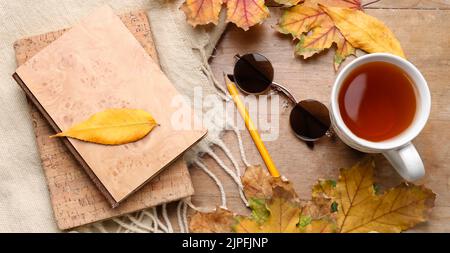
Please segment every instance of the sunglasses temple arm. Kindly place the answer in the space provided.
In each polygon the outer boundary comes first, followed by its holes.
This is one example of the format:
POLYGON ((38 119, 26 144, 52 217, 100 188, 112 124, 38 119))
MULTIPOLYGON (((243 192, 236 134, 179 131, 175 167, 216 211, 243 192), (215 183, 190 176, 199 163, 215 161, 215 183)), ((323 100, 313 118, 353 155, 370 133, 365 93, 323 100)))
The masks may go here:
POLYGON ((285 87, 277 83, 273 82, 272 85, 273 89, 277 90, 277 91, 281 92, 285 95, 295 104, 299 103, 298 102, 289 90, 285 87))

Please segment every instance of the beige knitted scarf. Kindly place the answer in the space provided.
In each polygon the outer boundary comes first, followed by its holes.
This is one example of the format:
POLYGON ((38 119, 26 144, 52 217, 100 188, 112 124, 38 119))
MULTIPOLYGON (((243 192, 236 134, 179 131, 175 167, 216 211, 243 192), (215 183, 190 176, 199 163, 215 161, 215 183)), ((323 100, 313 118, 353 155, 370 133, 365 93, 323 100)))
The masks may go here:
MULTIPOLYGON (((67 27, 86 15, 98 6, 108 4, 120 13, 138 9, 149 9, 148 14, 162 68, 180 92, 190 98, 193 97, 195 87, 201 87, 204 95, 216 94, 217 100, 213 103, 218 109, 214 116, 206 119, 206 125, 209 131, 208 136, 186 155, 185 159, 190 163, 194 163, 212 178, 220 189, 222 206, 226 206, 225 191, 220 181, 205 165, 201 160, 200 155, 205 153, 212 157, 227 172, 240 188, 240 169, 225 144, 221 141, 220 136, 226 126, 232 129, 238 137, 242 160, 247 164, 239 132, 234 126, 227 125, 220 109, 226 100, 226 96, 211 71, 208 61, 218 40, 225 29, 224 18, 216 27, 198 28, 194 29, 186 23, 184 13, 178 9, 184 0, 92 0, 88 1, 70 0, 44 0, 40 1, 30 0, 0 0, 0 59, 1 63, 0 74, 0 114, 2 118, 0 125, 0 232, 54 232, 58 231, 54 221, 45 181, 35 143, 35 139, 24 95, 10 77, 16 66, 12 43, 18 39, 67 27), (215 144, 227 154, 235 168, 228 168, 224 164, 210 148, 215 144)), ((81 228, 82 231, 159 232, 174 232, 165 205, 160 208, 152 208, 139 213, 117 218, 105 223, 99 223, 81 228)), ((200 209, 192 205, 188 198, 179 202, 177 212, 178 221, 181 232, 188 232, 186 213, 188 208, 200 209)), ((246 199, 240 194, 245 204, 246 199)))

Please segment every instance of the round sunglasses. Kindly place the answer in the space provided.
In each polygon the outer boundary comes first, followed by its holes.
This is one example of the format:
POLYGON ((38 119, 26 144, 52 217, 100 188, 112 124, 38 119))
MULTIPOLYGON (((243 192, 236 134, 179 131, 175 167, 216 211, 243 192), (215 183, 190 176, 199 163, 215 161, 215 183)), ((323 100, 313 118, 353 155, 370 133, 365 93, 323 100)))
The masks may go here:
POLYGON ((233 75, 228 77, 235 82, 239 89, 245 93, 256 95, 261 94, 271 89, 278 91, 286 95, 289 100, 295 105, 290 114, 290 125, 296 136, 302 140, 307 142, 308 146, 313 147, 313 142, 326 135, 330 135, 330 127, 331 123, 328 108, 322 103, 318 101, 310 99, 298 101, 287 88, 277 83, 273 82, 274 74, 274 70, 270 61, 263 55, 256 53, 252 53, 241 56, 239 55, 234 56, 236 60, 233 75))

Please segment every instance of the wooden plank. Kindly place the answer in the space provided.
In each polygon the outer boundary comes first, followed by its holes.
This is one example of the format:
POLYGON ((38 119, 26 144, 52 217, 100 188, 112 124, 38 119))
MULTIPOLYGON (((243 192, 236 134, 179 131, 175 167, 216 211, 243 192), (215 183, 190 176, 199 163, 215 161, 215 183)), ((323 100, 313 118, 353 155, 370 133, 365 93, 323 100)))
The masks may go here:
MULTIPOLYGON (((387 0, 382 0, 368 6, 367 8, 377 8, 394 9, 398 8, 403 9, 440 9, 444 10, 446 9, 450 9, 450 2, 446 0, 391 0, 385 1, 387 0)), ((372 2, 374 0, 363 0, 362 3, 365 4, 372 2)))
MULTIPOLYGON (((116 208, 112 209, 108 203, 61 141, 56 139, 49 139, 48 136, 55 133, 48 123, 34 106, 30 104, 30 108, 39 151, 42 160, 44 172, 47 180, 55 218, 60 229, 67 229, 129 213, 189 196, 193 194, 193 190, 186 164, 180 159, 116 208)), ((122 15, 121 19, 127 27, 131 31, 147 52, 156 62, 158 60, 145 10, 122 15)), ((15 45, 17 63, 20 65, 63 34, 64 30, 20 40, 15 45)))
MULTIPOLYGON (((450 232, 450 166, 447 161, 450 156, 450 112, 448 101, 450 95, 450 60, 450 39, 447 33, 450 29, 450 10, 406 10, 400 9, 382 10, 369 10, 368 12, 386 23, 394 32, 400 40, 408 58, 421 70, 428 81, 432 95, 432 109, 430 120, 424 130, 414 142, 425 163, 426 177, 417 183, 424 184, 438 194, 437 201, 429 222, 419 225, 414 231, 450 232)), ((271 59, 275 69, 275 81, 283 84, 290 88, 298 99, 314 98, 328 104, 330 91, 336 74, 332 66, 333 51, 329 51, 307 61, 294 57, 292 39, 288 36, 280 35, 271 28, 275 23, 281 11, 271 7, 271 18, 262 25, 245 32, 231 25, 220 42, 211 63, 216 76, 221 77, 223 71, 231 73, 234 53, 259 52, 271 59)), ((267 147, 282 174, 291 180, 302 199, 310 199, 311 187, 319 178, 337 178, 338 168, 351 166, 364 154, 351 149, 338 140, 326 138, 320 140, 313 151, 308 149, 304 143, 296 139, 288 126, 288 118, 291 107, 280 109, 279 122, 279 137, 273 141, 266 142, 267 147)), ((220 204, 220 198, 217 191, 213 191, 215 184, 199 169, 191 170, 196 191, 192 201, 199 206, 212 206, 220 204)), ((236 185, 217 165, 214 160, 206 156, 203 161, 222 180, 227 193, 229 209, 241 213, 249 213, 239 198, 236 185)), ((397 185, 402 180, 385 159, 379 154, 376 158, 377 169, 376 178, 385 188, 397 185)), ((241 130, 249 162, 256 164, 263 164, 261 159, 247 131, 241 130)), ((226 133, 224 139, 235 158, 239 158, 239 152, 234 133, 226 133)), ((228 167, 233 168, 223 152, 217 147, 216 151, 228 167)), ((266 120, 266 115, 260 115, 260 120, 266 120)), ((240 163, 242 171, 244 165, 240 163)))
MULTIPOLYGON (((362 5, 368 5, 364 8, 371 9, 437 9, 446 10, 450 9, 450 1, 446 0, 381 0, 375 3, 374 0, 361 0, 362 5)), ((268 6, 277 7, 281 4, 277 4, 274 0, 266 0, 266 5, 268 6)), ((357 1, 359 0, 354 0, 357 1)))

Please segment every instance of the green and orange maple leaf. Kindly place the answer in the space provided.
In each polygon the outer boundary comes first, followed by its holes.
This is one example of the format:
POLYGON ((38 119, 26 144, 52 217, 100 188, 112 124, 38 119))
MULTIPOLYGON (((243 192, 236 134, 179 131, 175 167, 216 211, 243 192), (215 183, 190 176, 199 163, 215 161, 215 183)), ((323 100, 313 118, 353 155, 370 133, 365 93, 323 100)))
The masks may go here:
POLYGON ((190 228, 192 232, 225 232, 252 233, 259 232, 278 233, 282 232, 291 233, 328 233, 335 232, 339 233, 362 232, 399 232, 404 231, 426 220, 431 209, 434 205, 435 195, 432 191, 422 186, 403 183, 382 193, 378 192, 374 186, 374 162, 372 157, 368 157, 350 168, 340 170, 339 180, 320 180, 312 189, 312 199, 308 201, 300 201, 291 183, 278 178, 273 178, 259 166, 248 168, 242 179, 245 194, 248 199, 252 213, 249 217, 234 214, 230 211, 219 208, 213 213, 204 213, 198 212, 193 215, 190 222, 190 228))
POLYGON ((329 6, 333 6, 358 10, 363 10, 360 0, 305 0, 304 3, 295 6, 286 10, 280 19, 277 26, 278 31, 285 34, 291 34, 294 38, 299 40, 295 48, 295 53, 305 59, 332 47, 335 43, 336 49, 334 60, 334 67, 337 70, 342 62, 349 56, 355 54, 355 48, 347 41, 339 30, 335 25, 333 21, 319 5, 321 4, 329 6))

